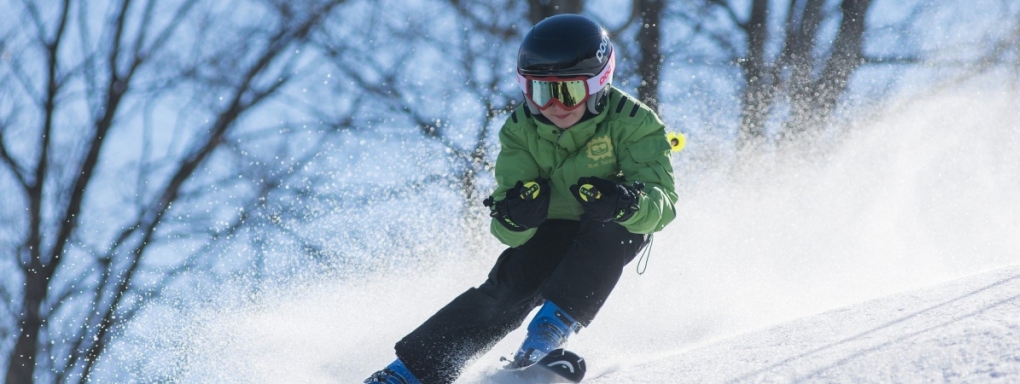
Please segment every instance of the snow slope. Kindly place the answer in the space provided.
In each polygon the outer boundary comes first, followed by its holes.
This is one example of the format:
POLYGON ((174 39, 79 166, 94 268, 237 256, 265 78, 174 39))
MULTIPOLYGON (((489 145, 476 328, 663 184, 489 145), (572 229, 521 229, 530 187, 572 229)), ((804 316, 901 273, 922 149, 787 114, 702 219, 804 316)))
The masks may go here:
MULTIPOLYGON (((640 330, 618 328, 605 331, 635 336, 627 342, 592 330, 571 345, 586 353, 589 369, 588 383, 848 382, 1020 382, 1020 269, 1017 265, 845 307, 732 336, 707 339, 687 344, 682 340, 642 341, 634 335, 682 330, 682 321, 668 329, 634 323, 640 330), (670 351, 665 344, 676 345, 680 348, 670 351)), ((392 359, 390 344, 420 321, 414 315, 404 319, 350 310, 378 299, 389 305, 397 301, 366 297, 360 302, 347 301, 351 296, 322 287, 306 291, 307 297, 289 292, 289 304, 221 313, 210 318, 186 336, 192 342, 186 351, 189 358, 175 373, 178 382, 227 383, 355 383, 392 359), (340 309, 326 304, 338 301, 346 301, 340 309)), ((521 384, 515 380, 493 379, 499 370, 498 355, 509 353, 524 334, 517 331, 488 354, 478 359, 457 383, 484 383, 521 384)), ((424 315, 441 300, 433 300, 409 311, 424 315)), ((413 294, 414 300, 425 296, 413 294)))
POLYGON ((1013 266, 936 286, 882 298, 800 319, 684 351, 640 364, 625 367, 586 381, 592 383, 711 382, 1020 382, 1020 266, 1013 266))

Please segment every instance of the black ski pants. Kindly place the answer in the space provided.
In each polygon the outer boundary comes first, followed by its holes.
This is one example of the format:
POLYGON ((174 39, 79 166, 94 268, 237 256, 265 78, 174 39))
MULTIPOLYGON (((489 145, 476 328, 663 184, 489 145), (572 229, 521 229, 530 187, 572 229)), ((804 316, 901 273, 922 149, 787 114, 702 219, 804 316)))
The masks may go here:
POLYGON ((423 384, 450 383, 457 379, 468 360, 487 351, 510 332, 520 327, 530 311, 547 300, 551 300, 586 327, 591 322, 617 283, 624 268, 646 244, 649 235, 631 233, 617 223, 564 220, 547 220, 537 230, 534 236, 522 246, 505 250, 499 257, 484 283, 461 294, 395 345, 396 354, 423 384))

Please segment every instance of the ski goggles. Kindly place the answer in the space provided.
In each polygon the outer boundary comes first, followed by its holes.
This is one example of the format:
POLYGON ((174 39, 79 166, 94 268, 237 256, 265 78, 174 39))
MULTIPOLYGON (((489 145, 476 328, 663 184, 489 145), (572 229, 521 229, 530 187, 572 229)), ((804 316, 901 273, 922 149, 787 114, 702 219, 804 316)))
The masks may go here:
POLYGON ((612 79, 615 62, 613 53, 610 57, 607 64, 599 74, 593 77, 584 76, 566 77, 544 76, 531 76, 518 73, 517 78, 518 83, 527 98, 541 110, 544 110, 555 103, 565 110, 573 110, 586 102, 589 96, 597 93, 603 89, 612 79))

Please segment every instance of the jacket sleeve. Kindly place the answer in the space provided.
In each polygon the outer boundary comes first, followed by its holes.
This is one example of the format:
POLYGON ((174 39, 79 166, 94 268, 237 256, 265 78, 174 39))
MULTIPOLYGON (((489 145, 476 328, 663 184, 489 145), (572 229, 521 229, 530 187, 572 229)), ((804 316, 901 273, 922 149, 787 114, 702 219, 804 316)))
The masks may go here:
MULTIPOLYGON (((534 180, 540 176, 540 170, 534 158, 529 149, 526 136, 521 132, 528 127, 513 124, 508 121, 500 130, 499 137, 501 148, 496 160, 495 171, 495 176, 497 184, 496 189, 492 195, 495 201, 502 201, 505 197, 505 193, 519 181, 534 180)), ((500 224, 496 219, 492 219, 490 225, 490 231, 497 239, 507 246, 516 247, 528 241, 536 231, 535 227, 522 231, 513 231, 500 224)))
POLYGON ((675 204, 678 198, 675 190, 673 169, 670 160, 670 147, 667 141, 664 124, 653 114, 648 112, 640 122, 640 126, 633 130, 634 134, 627 138, 620 154, 619 163, 627 183, 638 181, 645 184, 644 193, 639 198, 638 211, 630 218, 620 224, 633 233, 647 234, 660 231, 676 217, 675 204))

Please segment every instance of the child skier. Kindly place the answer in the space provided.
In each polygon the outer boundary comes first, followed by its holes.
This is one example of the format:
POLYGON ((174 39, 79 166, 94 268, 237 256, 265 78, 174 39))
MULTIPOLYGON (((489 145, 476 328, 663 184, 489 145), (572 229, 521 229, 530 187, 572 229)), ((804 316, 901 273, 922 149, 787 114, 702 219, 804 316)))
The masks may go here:
POLYGON ((469 359, 483 353, 521 324, 535 307, 542 306, 527 328, 527 336, 509 366, 521 369, 535 363, 592 321, 619 280, 624 267, 644 248, 651 234, 664 228, 675 216, 676 193, 664 125, 654 112, 631 96, 611 86, 616 54, 605 30, 589 18, 578 15, 556 15, 537 24, 525 35, 518 54, 517 79, 526 101, 511 114, 499 133, 501 148, 496 161, 496 190, 484 203, 491 209, 491 233, 509 247, 500 255, 484 283, 461 294, 395 345, 397 360, 368 378, 364 383, 452 383, 469 359))

